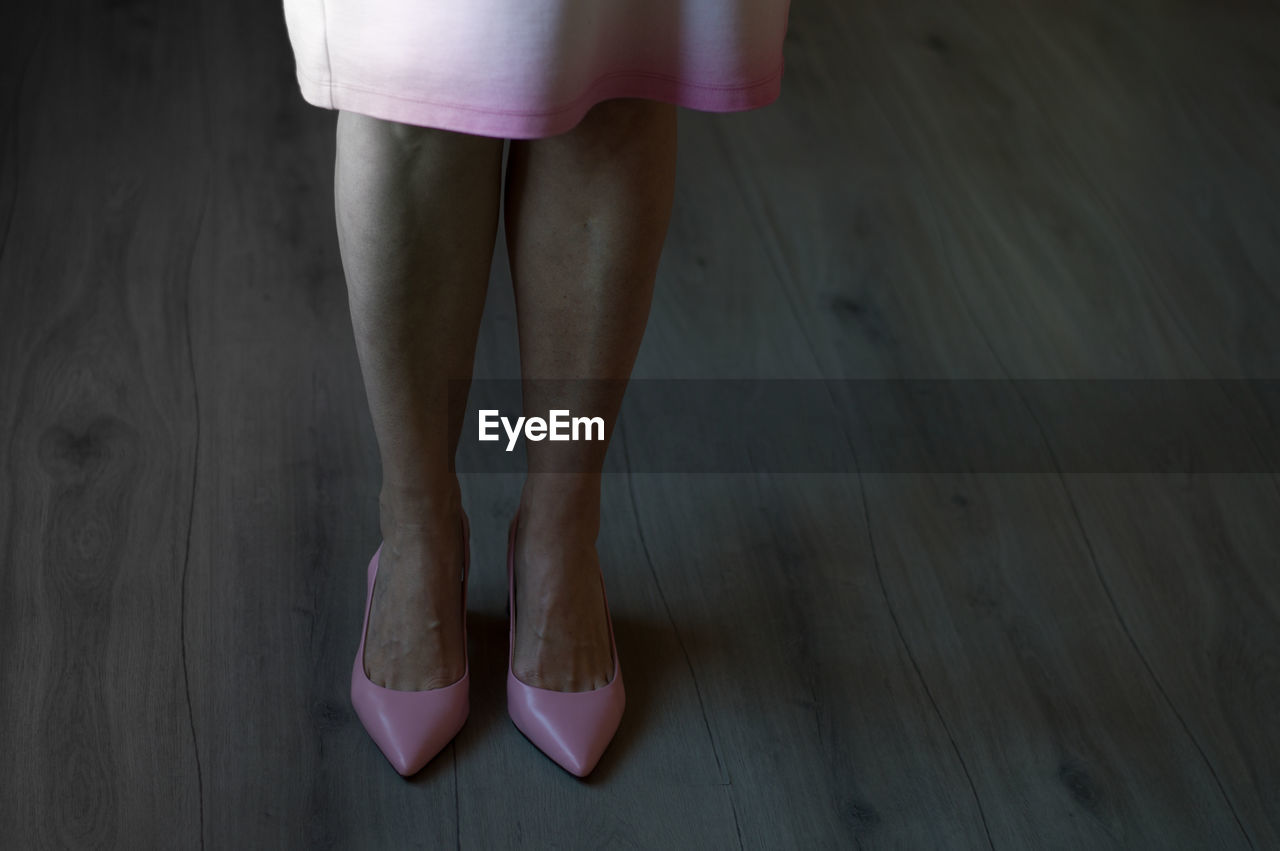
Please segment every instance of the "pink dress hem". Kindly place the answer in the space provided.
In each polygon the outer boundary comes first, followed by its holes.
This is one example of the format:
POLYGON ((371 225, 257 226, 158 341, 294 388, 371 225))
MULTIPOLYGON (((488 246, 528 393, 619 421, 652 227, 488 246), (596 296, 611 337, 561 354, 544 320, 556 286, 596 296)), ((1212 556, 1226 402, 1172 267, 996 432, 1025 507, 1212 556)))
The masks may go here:
POLYGON ((296 77, 303 100, 318 107, 356 112, 399 123, 440 128, 469 134, 510 139, 540 138, 566 132, 578 124, 592 106, 601 101, 617 98, 644 98, 707 112, 730 112, 754 109, 768 105, 780 96, 785 59, 772 74, 755 82, 737 86, 704 85, 648 72, 615 72, 598 78, 574 101, 554 109, 541 111, 512 111, 430 101, 357 86, 313 79, 298 68, 296 77))

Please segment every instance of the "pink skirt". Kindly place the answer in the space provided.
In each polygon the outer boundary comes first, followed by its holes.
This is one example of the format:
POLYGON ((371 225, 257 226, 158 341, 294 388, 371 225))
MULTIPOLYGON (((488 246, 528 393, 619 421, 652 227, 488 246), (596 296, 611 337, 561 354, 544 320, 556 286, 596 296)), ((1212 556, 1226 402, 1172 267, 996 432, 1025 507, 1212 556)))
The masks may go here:
POLYGON ((548 137, 573 128, 594 103, 613 98, 647 98, 708 112, 742 111, 767 105, 779 97, 790 0, 282 0, 302 98, 314 106, 352 111, 396 122, 509 139, 548 137))

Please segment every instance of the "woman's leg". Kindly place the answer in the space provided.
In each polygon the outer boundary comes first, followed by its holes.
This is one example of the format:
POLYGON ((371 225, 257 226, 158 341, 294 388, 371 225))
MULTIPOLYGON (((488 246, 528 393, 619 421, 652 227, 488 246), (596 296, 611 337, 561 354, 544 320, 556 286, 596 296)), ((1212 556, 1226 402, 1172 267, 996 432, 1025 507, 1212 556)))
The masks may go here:
POLYGON ((521 495, 516 553, 517 629, 513 666, 517 676, 529 685, 563 691, 589 690, 608 683, 613 667, 595 543, 599 532, 601 471, 608 443, 647 321, 655 278, 670 218, 676 163, 676 106, 643 99, 614 99, 597 104, 573 130, 550 138, 512 141, 508 157, 505 226, 515 290, 526 416, 546 416, 552 408, 605 417, 605 442, 528 442, 529 473, 521 495), (540 379, 570 379, 560 386, 540 379))
MULTIPOLYGON (((449 378, 470 380, 495 239, 501 189, 501 161, 504 140, 399 124, 341 110, 338 114, 334 210, 359 360, 381 459, 380 519, 383 543, 365 650, 364 667, 373 683, 400 690, 434 689, 454 682, 463 674, 465 647, 461 621, 462 510, 458 480, 449 467, 460 436, 461 416, 450 422, 449 378)), ((454 385, 453 409, 461 409, 464 385, 454 385)))

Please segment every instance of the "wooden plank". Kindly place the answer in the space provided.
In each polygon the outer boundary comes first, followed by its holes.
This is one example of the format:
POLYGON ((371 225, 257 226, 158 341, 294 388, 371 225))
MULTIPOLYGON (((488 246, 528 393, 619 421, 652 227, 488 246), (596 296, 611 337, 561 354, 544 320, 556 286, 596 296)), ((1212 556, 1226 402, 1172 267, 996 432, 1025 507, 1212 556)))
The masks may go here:
POLYGON ((3 232, 0 250, 4 472, 1 476, 4 563, 0 573, 0 709, 4 778, 0 785, 0 831, 12 847, 150 846, 160 835, 178 842, 200 842, 200 790, 185 684, 182 592, 194 446, 191 419, 182 307, 191 248, 201 226, 202 174, 191 168, 200 129, 184 111, 158 109, 146 96, 151 75, 164 79, 172 98, 191 99, 198 91, 195 63, 179 46, 190 39, 191 17, 184 11, 35 8, 5 15, 3 232))

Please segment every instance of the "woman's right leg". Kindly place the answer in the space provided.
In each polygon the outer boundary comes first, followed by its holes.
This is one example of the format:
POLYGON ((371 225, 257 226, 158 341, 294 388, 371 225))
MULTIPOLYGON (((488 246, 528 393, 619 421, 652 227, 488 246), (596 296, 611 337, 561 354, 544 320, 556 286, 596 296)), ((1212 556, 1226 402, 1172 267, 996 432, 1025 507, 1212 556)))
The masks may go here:
POLYGON ((503 140, 388 122, 357 113, 338 111, 334 211, 358 355, 382 464, 380 518, 383 543, 364 656, 365 671, 376 685, 402 690, 438 689, 463 675, 465 643, 461 617, 461 498, 457 479, 449 468, 460 437, 461 409, 470 379, 498 224, 503 140))

